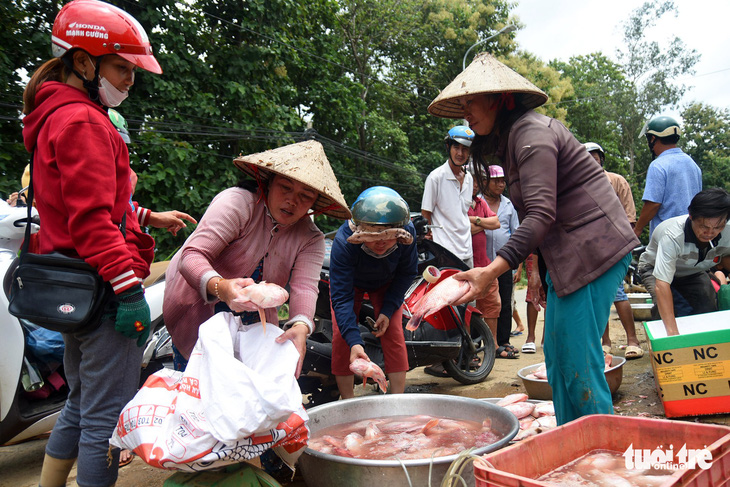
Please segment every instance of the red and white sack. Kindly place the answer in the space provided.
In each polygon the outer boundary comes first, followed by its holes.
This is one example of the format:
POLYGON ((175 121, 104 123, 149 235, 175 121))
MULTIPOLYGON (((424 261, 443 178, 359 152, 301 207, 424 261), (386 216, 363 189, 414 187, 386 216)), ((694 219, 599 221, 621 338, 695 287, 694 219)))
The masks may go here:
POLYGON ((184 373, 163 369, 152 375, 123 410, 110 443, 115 446, 132 450, 146 462, 155 467, 188 471, 195 471, 227 465, 256 457, 272 446, 287 464, 293 465, 307 445, 309 431, 306 425, 308 417, 301 404, 301 392, 294 375, 299 356, 295 346, 289 341, 279 345, 273 340, 284 332, 271 323, 264 329, 261 324, 242 326, 239 319, 230 313, 219 313, 200 326, 198 339, 184 373))

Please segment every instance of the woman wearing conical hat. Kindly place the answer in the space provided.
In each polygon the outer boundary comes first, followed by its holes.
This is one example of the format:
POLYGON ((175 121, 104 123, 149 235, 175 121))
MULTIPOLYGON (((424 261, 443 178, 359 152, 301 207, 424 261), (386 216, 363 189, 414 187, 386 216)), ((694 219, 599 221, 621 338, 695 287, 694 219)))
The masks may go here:
POLYGON ((604 374, 604 362, 601 340, 609 315, 616 288, 627 272, 631 249, 639 244, 620 204, 600 167, 562 123, 532 110, 547 101, 547 96, 530 82, 488 54, 483 53, 450 83, 429 106, 430 114, 447 118, 464 118, 477 135, 471 147, 474 162, 485 168, 496 162, 502 165, 509 186, 510 196, 521 218, 521 224, 488 267, 472 269, 455 277, 471 282, 472 290, 462 301, 470 301, 482 295, 493 280, 508 269, 515 269, 532 251, 537 251, 547 293, 544 352, 558 423, 562 424, 587 414, 613 412, 611 396, 604 374))
MULTIPOLYGON (((280 340, 292 339, 303 358, 307 336, 314 330, 313 321, 320 273, 325 251, 324 236, 308 216, 316 212, 347 220, 351 215, 321 144, 315 141, 307 141, 235 159, 234 165, 255 179, 223 191, 214 198, 197 227, 171 262, 166 275, 167 282, 163 308, 164 319, 175 346, 176 368, 183 368, 197 340, 199 326, 219 311, 245 312, 235 302, 242 289, 253 282, 264 281, 290 287, 289 309, 291 318, 286 325, 287 330, 280 340)), ((267 322, 279 323, 275 309, 266 309, 267 322)), ((252 313, 251 322, 258 322, 258 313, 252 313)), ((248 315, 242 315, 242 321, 246 322, 248 315)), ((296 374, 301 370, 301 357, 296 374)))

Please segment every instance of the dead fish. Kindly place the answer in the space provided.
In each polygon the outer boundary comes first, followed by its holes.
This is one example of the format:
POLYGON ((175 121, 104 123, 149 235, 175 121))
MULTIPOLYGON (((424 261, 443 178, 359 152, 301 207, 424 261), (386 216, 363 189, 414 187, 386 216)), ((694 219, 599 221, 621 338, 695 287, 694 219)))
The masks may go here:
POLYGON ((555 411, 553 402, 549 400, 549 402, 538 404, 535 407, 533 414, 538 417, 547 416, 555 416, 555 411))
POLYGON ((539 428, 528 428, 530 429, 521 430, 513 439, 513 441, 519 441, 541 433, 543 430, 539 428))
POLYGON ((523 393, 516 393, 514 394, 510 394, 506 396, 497 402, 496 405, 501 406, 505 406, 509 404, 526 401, 529 396, 523 393))
POLYGON ((449 277, 439 282, 432 288, 416 303, 413 313, 406 326, 407 330, 412 331, 416 330, 423 319, 439 310, 456 302, 471 290, 471 285, 466 281, 457 281, 451 275, 449 277))
POLYGON ((283 304, 288 300, 289 296, 288 292, 283 288, 276 284, 262 281, 247 286, 240 291, 238 295, 231 303, 231 308, 235 311, 245 311, 253 309, 258 310, 260 319, 265 331, 266 319, 264 310, 268 308, 274 308, 283 304))
POLYGON ((517 419, 521 419, 531 415, 535 407, 535 404, 527 402, 519 402, 517 403, 509 404, 503 407, 513 413, 517 418, 517 419))
POLYGON ((383 392, 387 392, 387 383, 385 375, 380 367, 376 364, 370 361, 365 360, 361 358, 358 358, 351 363, 349 367, 353 373, 363 377, 363 387, 365 387, 368 378, 372 379, 379 385, 383 392))

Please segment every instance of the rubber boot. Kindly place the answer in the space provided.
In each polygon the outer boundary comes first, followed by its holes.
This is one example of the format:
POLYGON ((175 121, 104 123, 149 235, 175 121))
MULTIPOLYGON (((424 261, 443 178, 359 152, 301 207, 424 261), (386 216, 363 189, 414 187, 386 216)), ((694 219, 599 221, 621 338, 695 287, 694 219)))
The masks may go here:
POLYGON ((66 460, 58 459, 45 454, 39 483, 39 487, 65 487, 70 472, 76 460, 75 458, 66 460))

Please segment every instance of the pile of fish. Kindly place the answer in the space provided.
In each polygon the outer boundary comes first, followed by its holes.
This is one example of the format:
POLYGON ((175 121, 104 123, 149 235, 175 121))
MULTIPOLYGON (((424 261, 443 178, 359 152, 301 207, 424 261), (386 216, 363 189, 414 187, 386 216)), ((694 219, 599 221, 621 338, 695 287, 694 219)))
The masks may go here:
POLYGON ((528 394, 517 393, 508 395, 496 403, 513 413, 519 421, 520 426, 520 430, 512 441, 518 441, 530 437, 557 426, 553 401, 548 401, 537 403, 527 402, 528 394))
MULTIPOLYGON (((546 364, 543 361, 540 366, 529 374, 526 375, 525 378, 533 380, 547 380, 546 364)), ((609 354, 604 354, 604 372, 611 368, 611 365, 613 360, 613 356, 609 354)))
POLYGON ((543 482, 566 487, 601 487, 605 486, 618 487, 653 487, 662 485, 667 481, 667 477, 675 472, 670 469, 627 469, 625 459, 622 453, 606 450, 594 450, 581 457, 546 474, 536 480, 543 482))
POLYGON ((501 438, 491 428, 491 419, 487 418, 483 423, 473 421, 452 419, 427 415, 397 416, 370 419, 337 425, 323 429, 314 433, 308 444, 309 448, 324 453, 346 457, 377 460, 396 460, 419 459, 454 455, 473 447, 480 448, 494 443, 501 438))

